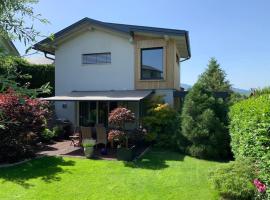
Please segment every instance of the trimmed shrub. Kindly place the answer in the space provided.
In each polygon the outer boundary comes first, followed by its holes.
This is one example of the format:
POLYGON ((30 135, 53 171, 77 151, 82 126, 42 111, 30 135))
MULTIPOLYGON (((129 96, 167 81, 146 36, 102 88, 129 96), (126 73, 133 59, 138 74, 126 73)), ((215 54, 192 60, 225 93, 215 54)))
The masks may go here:
POLYGON ((9 56, 0 56, 0 73, 3 74, 7 74, 14 71, 14 70, 24 76, 19 76, 15 79, 21 86, 30 83, 29 86, 30 89, 36 88, 40 88, 43 85, 49 82, 49 83, 52 88, 52 89, 51 93, 54 94, 55 76, 54 74, 55 70, 54 65, 44 65, 31 64, 27 61, 26 60, 19 57, 9 56))
POLYGON ((230 126, 231 142, 232 150, 234 154, 235 158, 244 157, 249 157, 253 158, 256 162, 256 167, 259 173, 259 179, 264 183, 266 183, 267 187, 268 197, 270 194, 270 189, 269 191, 270 183, 270 118, 270 95, 268 94, 259 96, 255 96, 237 103, 231 107, 229 115, 230 117, 230 126))
POLYGON ((233 200, 246 200, 253 199, 253 198, 255 194, 255 188, 252 182, 255 177, 254 171, 254 167, 252 162, 248 160, 242 160, 244 159, 240 160, 233 161, 228 164, 224 164, 223 166, 216 169, 210 173, 210 178, 213 183, 214 187, 218 192, 222 199, 233 200))
POLYGON ((148 114, 143 120, 144 125, 146 128, 148 133, 147 134, 146 139, 152 141, 154 141, 156 146, 163 148, 169 148, 173 149, 177 147, 177 137, 179 129, 180 123, 180 119, 179 115, 172 107, 167 104, 158 104, 154 107, 149 110, 148 109, 148 114))

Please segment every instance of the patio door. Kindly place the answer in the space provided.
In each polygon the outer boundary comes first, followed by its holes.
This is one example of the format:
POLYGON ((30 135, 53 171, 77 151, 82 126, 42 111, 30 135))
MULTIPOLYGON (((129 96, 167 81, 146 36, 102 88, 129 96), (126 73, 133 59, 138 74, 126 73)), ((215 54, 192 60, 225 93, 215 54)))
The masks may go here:
POLYGON ((110 112, 111 111, 117 107, 118 103, 117 101, 86 101, 84 102, 79 102, 79 125, 82 126, 90 126, 92 127, 96 125, 94 124, 102 124, 106 127, 108 127, 108 116, 110 112))
POLYGON ((97 115, 97 102, 95 101, 82 101, 84 102, 79 102, 79 125, 82 126, 93 126, 95 125, 97 120, 96 121, 97 115))

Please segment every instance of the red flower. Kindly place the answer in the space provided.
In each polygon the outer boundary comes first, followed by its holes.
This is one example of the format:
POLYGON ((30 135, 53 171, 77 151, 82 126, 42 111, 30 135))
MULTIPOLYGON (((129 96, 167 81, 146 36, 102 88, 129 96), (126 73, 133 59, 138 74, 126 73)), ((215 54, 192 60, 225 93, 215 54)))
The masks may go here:
POLYGON ((266 191, 266 185, 261 182, 257 179, 254 179, 253 183, 256 187, 258 191, 258 192, 263 193, 266 191))

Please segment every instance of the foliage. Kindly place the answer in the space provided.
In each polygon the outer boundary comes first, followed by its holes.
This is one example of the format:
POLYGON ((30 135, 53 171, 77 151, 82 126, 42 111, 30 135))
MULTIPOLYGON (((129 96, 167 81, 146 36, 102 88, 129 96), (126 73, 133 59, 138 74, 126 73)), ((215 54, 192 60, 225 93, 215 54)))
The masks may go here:
POLYGON ((123 107, 119 107, 113 110, 112 110, 109 116, 108 120, 111 126, 112 125, 116 127, 110 131, 108 135, 108 139, 109 141, 116 140, 121 144, 119 145, 125 145, 127 149, 128 147, 128 134, 126 130, 125 129, 125 124, 128 122, 134 122, 135 120, 135 114, 131 112, 132 111, 128 109, 123 107))
POLYGON ((56 127, 53 127, 54 136, 57 138, 58 137, 61 135, 62 135, 63 131, 63 128, 59 126, 54 126, 56 127))
POLYGON ((260 88, 256 89, 253 89, 251 95, 252 96, 258 96, 266 94, 270 94, 270 87, 265 87, 261 89, 260 88))
POLYGON ((143 120, 144 125, 146 128, 148 133, 146 139, 154 141, 156 146, 166 148, 176 148, 176 141, 177 133, 179 129, 180 121, 178 113, 170 106, 167 104, 157 104, 156 106, 148 110, 148 114, 143 120))
POLYGON ((37 3, 39 0, 0 0, 0 25, 1 29, 0 31, 0 35, 7 38, 9 37, 12 39, 17 39, 24 42, 25 46, 31 42, 34 41, 37 36, 41 36, 40 32, 36 31, 34 28, 34 22, 39 22, 45 24, 49 22, 45 19, 41 18, 41 14, 35 14, 32 5, 37 3))
POLYGON ((46 128, 42 131, 41 135, 41 139, 45 141, 49 141, 55 137, 55 135, 54 131, 49 130, 51 129, 46 128))
POLYGON ((252 183, 253 180, 255 176, 254 171, 254 167, 252 162, 248 160, 242 160, 237 160, 224 165, 223 166, 216 169, 210 173, 210 177, 214 185, 214 188, 218 191, 220 195, 223 199, 232 200, 239 200, 243 199, 244 200, 253 199, 253 198, 255 194, 255 188, 252 183))
POLYGON ((221 91, 231 93, 230 85, 228 81, 225 79, 226 75, 222 69, 221 70, 215 59, 211 59, 207 69, 200 77, 196 84, 194 85, 185 98, 182 113, 181 133, 187 142, 180 143, 179 149, 185 149, 187 153, 195 157, 204 158, 220 159, 229 157, 230 151, 230 145, 229 147, 230 140, 227 125, 228 127, 228 116, 227 116, 229 105, 229 98, 224 98, 224 99, 215 97, 214 92, 221 91))
MULTIPOLYGON (((28 89, 33 89, 31 90, 38 88, 45 88, 44 86, 48 86, 48 85, 52 86, 52 93, 54 93, 54 66, 52 65, 39 65, 31 64, 24 59, 19 57, 11 56, 0 56, 0 72, 1 76, 0 85, 3 84, 3 80, 7 80, 5 82, 6 87, 4 88, 10 87, 10 84, 6 84, 11 81, 15 83, 11 86, 14 90, 14 86, 15 84, 17 89, 15 89, 15 90, 27 88, 28 89)), ((44 96, 51 91, 46 91, 45 95, 45 91, 43 91, 45 90, 41 91, 43 96, 44 96)), ((30 90, 25 90, 28 91, 32 91, 30 90)), ((37 95, 39 94, 34 94, 37 95)))
MULTIPOLYGON (((230 110, 230 124, 231 144, 233 153, 236 158, 241 157, 250 157, 256 159, 256 167, 259 173, 259 179, 266 184, 268 188, 270 187, 270 134, 270 94, 264 94, 266 95, 257 96, 241 101, 232 106, 230 110)), ((270 190, 267 189, 268 197, 270 193, 270 190)))
POLYGON ((123 107, 119 107, 115 109, 111 111, 111 112, 108 119, 110 124, 114 125, 121 128, 122 127, 123 129, 124 124, 128 122, 133 122, 135 120, 135 116, 134 113, 130 112, 132 111, 128 109, 123 107))
POLYGON ((94 147, 96 143, 95 144, 95 140, 90 139, 86 139, 84 140, 83 141, 82 146, 85 148, 94 147))
POLYGON ((17 94, 13 90, 9 90, 4 93, 0 93, 0 109, 1 111, 0 120, 3 125, 2 129, 0 129, 0 162, 13 162, 23 158, 28 157, 32 154, 32 144, 36 142, 38 138, 40 138, 46 124, 46 120, 49 116, 48 103, 37 99, 33 99, 17 94))

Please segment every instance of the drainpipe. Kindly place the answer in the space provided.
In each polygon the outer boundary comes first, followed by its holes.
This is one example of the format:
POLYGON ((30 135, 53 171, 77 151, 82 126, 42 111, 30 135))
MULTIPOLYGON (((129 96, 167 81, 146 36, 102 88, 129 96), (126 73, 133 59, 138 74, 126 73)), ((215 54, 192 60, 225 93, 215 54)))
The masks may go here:
POLYGON ((183 62, 191 58, 190 57, 190 56, 182 60, 179 61, 182 62, 183 62))
MULTIPOLYGON (((44 52, 44 56, 48 59, 55 61, 55 58, 50 57, 47 55, 51 53, 46 52, 44 52)), ((51 54, 51 55, 52 55, 53 54, 51 54)))

